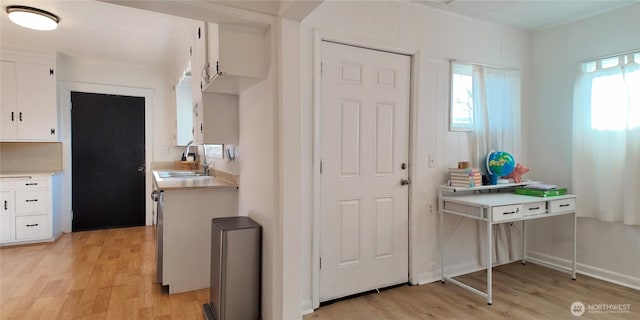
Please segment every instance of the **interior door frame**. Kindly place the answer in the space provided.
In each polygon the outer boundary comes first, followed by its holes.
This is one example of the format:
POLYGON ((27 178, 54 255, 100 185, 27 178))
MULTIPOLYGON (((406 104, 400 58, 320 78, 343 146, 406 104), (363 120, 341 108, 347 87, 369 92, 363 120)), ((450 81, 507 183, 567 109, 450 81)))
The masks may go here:
MULTIPOLYGON (((322 42, 325 41, 368 49, 411 56, 410 75, 409 111, 409 135, 408 139, 409 163, 408 176, 411 181, 413 174, 412 166, 417 162, 413 144, 417 137, 415 108, 418 104, 417 95, 420 52, 417 48, 393 43, 354 36, 347 36, 328 30, 317 28, 314 32, 314 51, 313 98, 314 109, 313 120, 314 124, 313 135, 313 163, 312 190, 313 196, 312 229, 312 268, 311 272, 312 280, 311 286, 312 294, 312 306, 315 310, 320 304, 320 257, 321 241, 320 237, 321 217, 320 148, 320 119, 319 114, 321 106, 322 86, 321 72, 322 42)), ((416 284, 418 275, 412 265, 413 258, 417 241, 413 240, 415 236, 411 231, 412 222, 417 221, 417 215, 412 212, 412 185, 409 185, 408 199, 408 235, 409 259, 408 263, 409 283, 416 284)))
MULTIPOLYGON (((58 131, 62 133, 63 145, 63 168, 65 173, 63 178, 62 221, 62 231, 69 234, 72 230, 72 183, 71 176, 72 172, 71 125, 71 92, 79 92, 127 96, 144 97, 145 103, 145 166, 147 169, 145 176, 145 194, 150 194, 152 187, 151 175, 149 173, 152 159, 153 133, 152 123, 153 115, 152 110, 154 93, 153 89, 109 85, 77 82, 59 81, 58 95, 59 117, 62 123, 58 131)), ((145 224, 150 225, 152 221, 152 201, 149 197, 145 197, 145 224)))

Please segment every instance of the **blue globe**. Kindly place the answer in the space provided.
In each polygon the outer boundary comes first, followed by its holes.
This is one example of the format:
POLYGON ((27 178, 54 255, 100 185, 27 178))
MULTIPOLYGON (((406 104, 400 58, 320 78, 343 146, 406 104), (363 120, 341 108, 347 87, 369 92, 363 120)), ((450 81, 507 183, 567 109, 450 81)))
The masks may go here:
POLYGON ((510 174, 515 169, 516 163, 514 157, 510 154, 506 152, 502 151, 497 151, 491 150, 488 155, 486 159, 486 166, 488 173, 496 178, 505 176, 510 174))

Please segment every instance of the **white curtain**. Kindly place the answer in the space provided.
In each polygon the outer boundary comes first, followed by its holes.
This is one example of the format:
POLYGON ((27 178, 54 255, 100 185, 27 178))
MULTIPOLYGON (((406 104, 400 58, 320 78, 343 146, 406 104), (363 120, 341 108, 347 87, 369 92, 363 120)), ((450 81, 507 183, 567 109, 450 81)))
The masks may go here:
POLYGON ((640 58, 640 54, 619 56, 617 65, 607 68, 603 60, 581 65, 575 82, 573 109, 573 157, 572 188, 574 193, 578 195, 577 208, 578 216, 597 218, 609 222, 619 222, 630 225, 640 225, 640 58))
MULTIPOLYGON (((491 149, 510 152, 517 160, 521 153, 520 95, 520 72, 516 70, 493 68, 473 65, 473 88, 474 124, 472 135, 474 165, 482 170, 486 175, 485 160, 487 155, 491 149)), ((493 226, 494 241, 493 245, 493 263, 505 263, 521 257, 521 224, 517 224, 517 228, 509 224, 499 224, 493 226)), ((485 223, 478 223, 480 262, 483 266, 487 264, 486 227, 485 223)))

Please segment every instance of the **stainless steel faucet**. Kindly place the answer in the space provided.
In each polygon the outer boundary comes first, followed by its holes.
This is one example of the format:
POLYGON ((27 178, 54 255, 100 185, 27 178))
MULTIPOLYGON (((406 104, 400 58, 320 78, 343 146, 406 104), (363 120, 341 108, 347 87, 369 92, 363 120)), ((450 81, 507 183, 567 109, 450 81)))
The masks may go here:
POLYGON ((193 143, 193 140, 192 140, 188 142, 186 148, 186 152, 185 150, 184 156, 185 162, 188 158, 189 150, 193 143))

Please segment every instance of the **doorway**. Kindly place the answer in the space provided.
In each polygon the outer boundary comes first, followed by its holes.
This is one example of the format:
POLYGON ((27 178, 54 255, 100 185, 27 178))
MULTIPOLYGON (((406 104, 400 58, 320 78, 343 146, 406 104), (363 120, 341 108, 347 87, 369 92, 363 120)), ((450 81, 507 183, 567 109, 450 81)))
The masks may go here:
POLYGON ((321 101, 319 109, 320 199, 320 302, 407 282, 409 270, 408 222, 409 218, 408 164, 409 156, 409 112, 411 56, 403 55, 323 41, 321 45, 321 101))
POLYGON ((145 97, 139 97, 77 92, 71 92, 71 128, 72 194, 71 206, 73 214, 72 231, 77 231, 145 225, 145 97))

